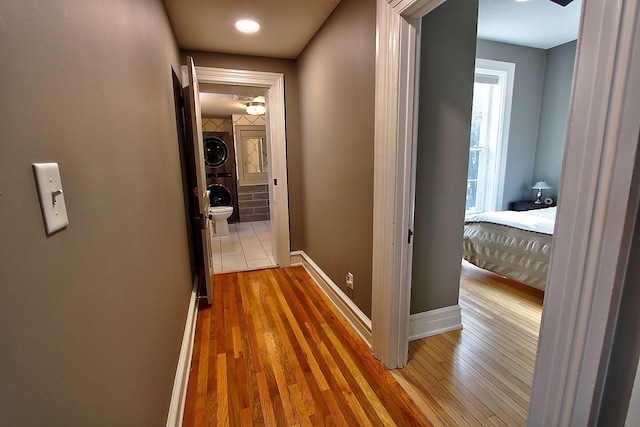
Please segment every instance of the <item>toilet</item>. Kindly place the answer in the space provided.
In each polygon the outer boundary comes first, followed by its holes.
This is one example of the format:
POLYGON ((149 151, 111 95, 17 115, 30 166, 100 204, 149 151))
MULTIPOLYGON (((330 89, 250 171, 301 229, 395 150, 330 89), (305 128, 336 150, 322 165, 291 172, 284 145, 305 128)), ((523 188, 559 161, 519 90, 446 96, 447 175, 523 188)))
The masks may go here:
POLYGON ((229 228, 227 220, 233 213, 233 207, 229 206, 217 206, 213 207, 209 207, 209 211, 211 218, 213 222, 212 232, 212 236, 221 236, 229 234, 229 228))
POLYGON ((225 186, 220 184, 212 184, 207 187, 210 202, 209 211, 210 217, 213 222, 211 236, 221 236, 229 234, 228 218, 233 214, 233 208, 231 205, 231 194, 225 186))

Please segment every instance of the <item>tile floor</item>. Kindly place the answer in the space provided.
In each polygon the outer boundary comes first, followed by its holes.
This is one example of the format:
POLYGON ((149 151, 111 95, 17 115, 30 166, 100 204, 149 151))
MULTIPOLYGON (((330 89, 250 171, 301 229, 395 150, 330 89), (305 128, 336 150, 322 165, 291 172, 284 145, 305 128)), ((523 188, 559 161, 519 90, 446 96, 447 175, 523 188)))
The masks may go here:
POLYGON ((272 243, 271 236, 270 221, 258 221, 254 222, 249 222, 229 224, 229 235, 224 236, 212 237, 212 247, 214 266, 214 272, 229 272, 268 267, 276 265, 272 253, 272 243))

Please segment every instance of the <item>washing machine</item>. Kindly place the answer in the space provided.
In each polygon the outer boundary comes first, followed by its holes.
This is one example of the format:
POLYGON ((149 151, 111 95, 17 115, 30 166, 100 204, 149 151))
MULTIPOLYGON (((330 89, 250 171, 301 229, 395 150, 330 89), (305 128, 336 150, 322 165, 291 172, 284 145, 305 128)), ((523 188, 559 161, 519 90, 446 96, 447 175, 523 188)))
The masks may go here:
POLYGON ((203 132, 205 166, 208 188, 214 188, 217 194, 214 198, 218 201, 219 205, 230 206, 234 208, 233 213, 228 220, 229 223, 238 222, 239 214, 237 191, 237 179, 234 146, 229 132, 208 132, 203 132), (224 198, 220 196, 224 194, 224 198))
POLYGON ((210 207, 223 207, 232 206, 232 196, 230 190, 226 186, 217 183, 213 183, 208 185, 207 190, 209 191, 210 207))

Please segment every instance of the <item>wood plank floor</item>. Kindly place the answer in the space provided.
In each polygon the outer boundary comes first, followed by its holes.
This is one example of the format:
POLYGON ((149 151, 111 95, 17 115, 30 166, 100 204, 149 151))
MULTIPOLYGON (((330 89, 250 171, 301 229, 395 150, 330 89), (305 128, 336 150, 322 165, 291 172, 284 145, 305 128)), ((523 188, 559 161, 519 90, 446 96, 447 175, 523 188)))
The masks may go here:
POLYGON ((462 309, 463 329, 411 342, 409 346, 409 362, 406 368, 393 371, 394 375, 406 389, 434 425, 447 426, 525 426, 526 422, 542 309, 543 293, 537 290, 477 268, 464 262, 461 280, 460 303, 462 309))
POLYGON ((344 426, 427 426, 431 424, 388 370, 373 358, 369 349, 330 306, 302 267, 219 274, 215 278, 213 307, 201 302, 197 319, 195 343, 186 401, 183 426, 239 425, 252 426, 298 425, 303 426, 333 425, 344 426))

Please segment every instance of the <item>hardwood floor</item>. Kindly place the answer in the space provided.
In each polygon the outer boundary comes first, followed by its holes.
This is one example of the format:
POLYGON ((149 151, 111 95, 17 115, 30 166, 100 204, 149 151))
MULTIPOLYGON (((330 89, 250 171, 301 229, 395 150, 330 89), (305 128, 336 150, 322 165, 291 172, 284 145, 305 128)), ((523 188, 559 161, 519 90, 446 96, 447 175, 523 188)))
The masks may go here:
POLYGON ((487 426, 525 426, 526 422, 544 293, 465 263, 463 267, 460 296, 464 329, 410 342, 407 368, 388 371, 372 357, 368 348, 329 305, 302 267, 216 275, 214 306, 201 303, 197 321, 195 343, 184 417, 184 426, 241 425, 328 425, 487 426))
POLYGON ((411 342, 409 346, 409 362, 406 368, 393 371, 394 375, 414 399, 434 425, 447 426, 524 426, 526 423, 542 309, 543 292, 506 279, 464 263, 461 280, 460 303, 462 307, 463 329, 411 342))
POLYGON ((237 425, 254 426, 298 425, 303 426, 331 425, 348 426, 422 426, 431 424, 389 372, 371 356, 370 350, 331 307, 302 267, 222 274, 215 277, 213 307, 201 302, 197 319, 195 343, 186 401, 183 426, 237 425))

